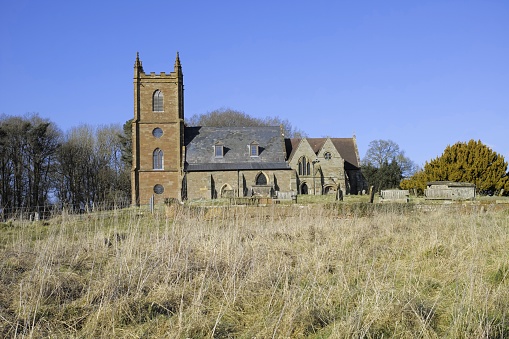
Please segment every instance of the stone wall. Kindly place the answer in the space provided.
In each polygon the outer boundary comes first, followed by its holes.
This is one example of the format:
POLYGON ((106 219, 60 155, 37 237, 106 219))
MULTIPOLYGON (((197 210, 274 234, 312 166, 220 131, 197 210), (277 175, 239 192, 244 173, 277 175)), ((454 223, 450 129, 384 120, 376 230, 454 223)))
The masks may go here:
POLYGON ((180 200, 181 182, 180 172, 160 171, 151 171, 145 172, 141 171, 139 174, 139 200, 138 204, 143 205, 149 204, 151 196, 154 196, 154 204, 162 203, 167 198, 175 198, 180 200), (153 187, 158 184, 164 188, 164 193, 156 194, 153 187))
POLYGON ((292 170, 286 170, 264 171, 253 170, 253 171, 240 170, 238 171, 198 172, 190 172, 186 173, 185 180, 187 195, 187 199, 191 200, 200 199, 211 199, 223 197, 229 197, 233 194, 234 197, 238 197, 251 196, 255 187, 255 192, 271 195, 271 190, 266 187, 272 188, 272 192, 277 191, 291 191, 291 186, 292 170), (256 186, 256 177, 261 173, 267 177, 267 185, 260 186, 256 186))

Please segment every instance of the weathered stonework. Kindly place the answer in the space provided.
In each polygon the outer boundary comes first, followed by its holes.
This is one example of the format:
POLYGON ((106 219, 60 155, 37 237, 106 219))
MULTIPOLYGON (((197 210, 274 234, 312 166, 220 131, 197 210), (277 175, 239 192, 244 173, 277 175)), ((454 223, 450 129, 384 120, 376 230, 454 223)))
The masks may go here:
POLYGON ((250 196, 257 191, 256 178, 260 175, 264 175, 267 179, 267 186, 269 186, 275 191, 291 191, 291 184, 292 170, 270 171, 244 171, 229 171, 207 172, 191 172, 186 174, 187 192, 187 198, 191 200, 198 199, 211 199, 223 197, 241 197, 250 196))

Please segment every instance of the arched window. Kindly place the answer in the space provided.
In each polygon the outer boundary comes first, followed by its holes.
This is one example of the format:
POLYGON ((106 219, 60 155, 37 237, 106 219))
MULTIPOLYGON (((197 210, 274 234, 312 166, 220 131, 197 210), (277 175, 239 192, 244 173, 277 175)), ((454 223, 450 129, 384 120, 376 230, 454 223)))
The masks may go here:
POLYGON ((305 158, 304 156, 299 159, 298 168, 298 174, 304 176, 310 175, 310 164, 306 157, 305 158))
POLYGON ((158 170, 162 170, 163 168, 163 157, 164 155, 162 150, 158 148, 154 150, 153 155, 153 169, 158 170))
POLYGON ((267 179, 265 175, 266 174, 261 173, 260 172, 256 178, 256 185, 258 186, 263 185, 267 185, 267 179))
POLYGON ((163 106, 164 99, 163 94, 160 90, 156 90, 153 95, 153 111, 156 112, 162 112, 164 111, 163 106))
POLYGON ((220 192, 222 198, 228 197, 229 198, 233 198, 234 196, 234 191, 230 185, 228 184, 224 184, 221 189, 220 192))

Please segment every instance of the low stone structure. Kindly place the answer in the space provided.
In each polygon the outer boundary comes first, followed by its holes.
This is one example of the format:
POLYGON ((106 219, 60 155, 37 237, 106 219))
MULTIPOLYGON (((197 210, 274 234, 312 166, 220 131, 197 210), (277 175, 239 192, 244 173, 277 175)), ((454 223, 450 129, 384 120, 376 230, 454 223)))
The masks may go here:
POLYGON ((273 200, 276 203, 281 203, 279 202, 286 201, 297 202, 297 193, 295 192, 289 191, 291 192, 286 192, 276 191, 273 200))
POLYGON ((475 200, 475 191, 476 187, 475 184, 464 182, 438 181, 433 182, 427 182, 427 189, 425 189, 425 195, 426 199, 431 200, 475 200))
POLYGON ((379 202, 393 202, 408 203, 409 201, 409 190, 382 190, 380 194, 380 198, 379 202))

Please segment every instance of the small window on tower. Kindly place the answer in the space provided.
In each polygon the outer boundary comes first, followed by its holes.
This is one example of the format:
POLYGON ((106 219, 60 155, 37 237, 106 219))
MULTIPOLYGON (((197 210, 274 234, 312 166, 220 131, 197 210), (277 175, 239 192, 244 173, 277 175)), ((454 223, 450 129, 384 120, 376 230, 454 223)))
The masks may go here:
POLYGON ((160 184, 156 184, 154 187, 154 193, 159 194, 165 193, 164 192, 164 187, 160 184))
POLYGON ((164 99, 163 94, 160 90, 156 90, 153 95, 153 111, 156 112, 162 112, 164 111, 163 107, 164 99))
POLYGON ((152 132, 153 136, 156 138, 160 138, 163 134, 163 130, 160 128, 159 127, 155 128, 152 132))

